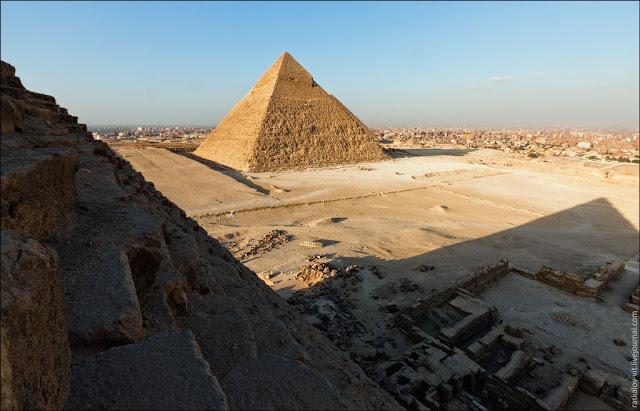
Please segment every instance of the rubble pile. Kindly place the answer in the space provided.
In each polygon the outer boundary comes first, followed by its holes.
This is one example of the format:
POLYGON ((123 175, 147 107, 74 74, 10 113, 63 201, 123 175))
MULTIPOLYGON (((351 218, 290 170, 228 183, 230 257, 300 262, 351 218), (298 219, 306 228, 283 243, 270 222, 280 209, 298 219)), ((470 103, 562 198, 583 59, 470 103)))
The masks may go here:
POLYGON ((253 257, 256 257, 267 253, 282 246, 290 241, 292 237, 284 230, 276 230, 278 229, 270 231, 258 239, 251 238, 246 241, 238 240, 229 242, 224 244, 238 260, 244 262, 253 257))
POLYGON ((405 277, 399 277, 388 282, 376 288, 372 294, 372 298, 391 301, 395 298, 401 299, 407 294, 411 293, 420 294, 424 292, 424 289, 417 283, 405 277))
POLYGON ((295 278, 301 281, 308 286, 312 286, 318 283, 326 280, 337 275, 339 271, 335 268, 333 268, 327 263, 320 262, 318 263, 314 263, 305 267, 303 267, 295 274, 295 278))
POLYGON ((363 323, 356 318, 352 312, 356 307, 356 303, 353 294, 363 280, 359 267, 349 267, 345 269, 334 267, 327 263, 314 263, 306 267, 302 268, 296 276, 311 285, 309 288, 297 291, 286 300, 311 323, 332 341, 341 349, 347 349, 352 346, 355 339, 363 339, 359 336, 364 332, 366 328, 363 323))
POLYGON ((2 133, 1 137, 2 231, 2 321, 1 325, 2 409, 78 409, 101 408, 172 409, 307 408, 396 409, 400 406, 341 351, 308 323, 198 225, 104 143, 96 140, 50 97, 25 90, 11 65, 2 62, 2 133))
POLYGON ((636 288, 633 292, 629 297, 629 301, 623 305, 623 309, 628 312, 636 312, 640 311, 640 287, 636 287, 636 288))

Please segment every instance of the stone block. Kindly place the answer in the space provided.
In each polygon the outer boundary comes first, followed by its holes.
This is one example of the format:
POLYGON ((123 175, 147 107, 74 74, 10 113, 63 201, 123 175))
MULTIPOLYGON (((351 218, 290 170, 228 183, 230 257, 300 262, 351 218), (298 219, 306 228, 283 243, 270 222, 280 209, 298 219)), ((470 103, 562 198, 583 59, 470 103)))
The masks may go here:
POLYGON ((278 410, 282 409, 293 410, 331 410, 346 409, 345 405, 337 391, 326 377, 316 371, 297 361, 285 359, 272 355, 266 355, 256 359, 231 371, 222 381, 222 386, 229 402, 230 410, 278 410))
POLYGON ((0 409, 60 409, 64 403, 68 392, 70 373, 70 354, 65 317, 64 303, 56 256, 55 252, 32 239, 26 239, 9 230, 1 230, 1 302, 2 400, 0 409))
POLYGON ((189 293, 190 309, 187 316, 179 319, 181 325, 192 330, 202 347, 204 357, 209 363, 214 374, 222 378, 231 370, 256 359, 258 350, 252 329, 237 301, 229 297, 209 295, 201 295, 191 292, 189 293))
POLYGON ((69 396, 64 409, 122 409, 155 410, 228 410, 228 405, 217 379, 212 375, 208 363, 203 359, 200 349, 191 332, 185 330, 177 333, 152 336, 142 343, 112 348, 80 361, 73 366, 71 387, 69 396))
POLYGON ((4 150, 2 154, 0 183, 2 192, 1 203, 2 212, 1 219, 1 229, 12 229, 20 234, 40 240, 45 238, 50 233, 63 215, 72 209, 75 199, 75 174, 78 167, 78 158, 76 153, 72 150, 60 148, 46 148, 36 149, 26 149, 4 150))

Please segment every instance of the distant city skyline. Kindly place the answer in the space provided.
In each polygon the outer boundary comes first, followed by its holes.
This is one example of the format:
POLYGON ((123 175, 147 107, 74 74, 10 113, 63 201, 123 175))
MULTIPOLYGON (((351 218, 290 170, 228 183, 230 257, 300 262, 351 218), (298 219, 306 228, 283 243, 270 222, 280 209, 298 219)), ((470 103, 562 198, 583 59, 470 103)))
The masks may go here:
POLYGON ((1 2, 1 57, 15 68, 26 87, 57 96, 58 102, 88 125, 214 126, 253 86, 257 80, 283 51, 289 51, 324 89, 333 94, 369 126, 500 127, 639 128, 639 49, 638 2, 533 3, 481 2, 334 3, 294 2, 253 3, 217 2, 174 3, 170 2, 106 3, 64 2, 36 3, 1 2))

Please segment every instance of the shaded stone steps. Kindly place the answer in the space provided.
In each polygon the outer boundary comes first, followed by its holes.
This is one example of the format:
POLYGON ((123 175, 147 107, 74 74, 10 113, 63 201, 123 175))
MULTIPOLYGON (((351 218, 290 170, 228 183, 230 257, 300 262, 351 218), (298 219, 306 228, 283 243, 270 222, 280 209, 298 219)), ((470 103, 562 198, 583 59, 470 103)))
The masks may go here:
POLYGON ((70 374, 70 355, 65 318, 62 290, 60 282, 56 252, 52 249, 33 239, 24 238, 12 230, 5 229, 1 230, 1 282, 2 286, 1 323, 1 350, 2 400, 0 409, 60 409, 66 399, 70 374))
POLYGON ((29 149, 3 150, 1 160, 1 180, 2 227, 13 229, 22 234, 38 239, 42 239, 50 233, 63 215, 72 209, 75 198, 75 173, 78 167, 78 157, 75 151, 63 148, 27 148, 29 149))
POLYGON ((236 410, 330 410, 346 410, 346 406, 329 380, 318 372, 299 362, 281 358, 273 355, 265 355, 231 371, 222 381, 222 386, 229 402, 230 408, 236 410))
POLYGON ((85 359, 73 365, 70 392, 64 408, 81 410, 92 409, 185 410, 228 410, 227 400, 216 378, 212 375, 208 364, 202 357, 200 349, 191 332, 185 330, 179 332, 150 337, 142 343, 112 348, 85 359))
POLYGON ((57 235, 56 247, 60 255, 70 340, 73 348, 81 348, 90 352, 99 351, 113 346, 141 341, 145 335, 141 311, 141 299, 146 298, 154 281, 155 274, 167 266, 167 254, 161 229, 149 214, 141 210, 133 203, 128 201, 128 196, 117 183, 108 159, 86 152, 82 155, 76 179, 77 201, 75 209, 57 235))

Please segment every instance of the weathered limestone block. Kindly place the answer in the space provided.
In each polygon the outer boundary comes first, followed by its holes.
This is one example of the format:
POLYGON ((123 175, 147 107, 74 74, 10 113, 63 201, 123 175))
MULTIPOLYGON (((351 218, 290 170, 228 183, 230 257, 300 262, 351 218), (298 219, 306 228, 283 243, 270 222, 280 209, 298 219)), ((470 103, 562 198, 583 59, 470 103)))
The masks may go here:
POLYGON ((1 189, 2 193, 1 204, 2 210, 1 223, 2 229, 12 229, 23 235, 40 240, 47 236, 62 216, 72 208, 75 198, 75 173, 78 167, 78 158, 75 152, 67 149, 57 148, 49 148, 33 149, 3 150, 1 164, 1 189))
POLYGON ((110 162, 106 159, 90 155, 85 148, 85 151, 81 157, 80 170, 77 175, 76 183, 77 195, 77 203, 84 205, 94 204, 97 205, 103 205, 111 204, 125 198, 126 194, 118 184, 115 178, 110 162))
POLYGON ((74 346, 81 346, 98 345, 102 347, 107 347, 141 341, 144 337, 141 312, 127 256, 121 251, 114 247, 100 250, 100 257, 87 262, 89 275, 85 275, 81 272, 66 273, 65 286, 65 294, 67 309, 67 319, 69 326, 69 335, 74 346))
POLYGON ((150 294, 143 307, 143 318, 146 332, 152 334, 163 333, 177 329, 176 315, 186 315, 188 302, 186 294, 187 283, 185 278, 179 272, 170 270, 161 272, 157 274, 150 294))
POLYGON ((181 325, 192 330, 202 347, 204 357, 209 363, 214 374, 220 377, 224 376, 232 369, 249 362, 257 357, 257 348, 254 336, 250 325, 242 311, 237 305, 236 301, 229 297, 209 295, 200 295, 191 291, 188 295, 190 306, 187 316, 179 319, 181 325))
POLYGON ((332 410, 345 409, 346 407, 339 395, 328 379, 314 370, 297 361, 280 358, 273 355, 266 355, 233 370, 222 380, 222 386, 229 402, 230 410, 279 410, 283 409, 312 410, 332 410))
POLYGON ((198 244, 194 238, 179 227, 171 224, 167 224, 163 228, 164 237, 168 247, 174 267, 189 279, 193 279, 198 269, 197 261, 199 256, 198 249, 198 244))
POLYGON ((566 282, 566 278, 564 274, 556 271, 548 267, 543 266, 536 275, 536 277, 538 280, 553 286, 557 288, 564 288, 566 282))
POLYGON ((34 100, 39 101, 37 100, 55 105, 56 105, 56 101, 54 97, 52 96, 41 93, 31 91, 27 90, 26 93, 26 97, 30 100, 34 100))
POLYGON ((599 396, 607 381, 607 374, 600 370, 596 369, 592 369, 583 374, 580 380, 580 388, 585 392, 590 395, 599 396))
POLYGON ((165 294, 161 291, 154 290, 150 295, 142 310, 143 324, 147 335, 163 334, 178 329, 175 317, 171 310, 165 294))
POLYGON ((628 379, 615 374, 606 374, 606 382, 601 391, 600 396, 604 401, 615 409, 624 410, 629 410, 638 409, 632 406, 632 396, 631 385, 628 379))
POLYGON ((585 282, 575 289, 575 294, 579 296, 586 297, 595 297, 599 295, 604 289, 606 285, 605 281, 596 280, 595 278, 588 278, 585 282))
POLYGON ((32 239, 25 239, 10 230, 1 230, 1 299, 2 401, 0 409, 60 409, 66 399, 69 386, 70 370, 70 355, 62 291, 55 252, 32 239))
POLYGON ((472 374, 477 374, 482 371, 479 365, 473 361, 468 357, 460 350, 454 347, 454 353, 445 358, 441 363, 448 368, 460 380, 466 376, 472 374))
POLYGON ((24 109, 22 105, 12 98, 3 93, 1 100, 1 129, 2 133, 8 133, 19 132, 23 130, 23 125, 24 109))
POLYGON ((174 314, 185 315, 186 313, 188 299, 186 295, 187 289, 187 282, 184 276, 180 272, 169 270, 157 274, 155 280, 153 287, 162 291, 166 296, 168 304, 174 313, 174 314))
POLYGON ((204 360, 192 333, 186 330, 176 333, 153 336, 142 343, 112 348, 81 361, 73 366, 70 394, 64 409, 132 409, 201 410, 205 409, 228 410, 226 398, 220 387, 216 377, 212 375, 208 363, 204 360))
POLYGON ((275 319, 263 319, 259 318, 251 323, 258 351, 258 355, 274 354, 286 358, 306 362, 308 361, 308 354, 292 337, 282 321, 275 319))
POLYGON ((513 352, 511 356, 510 361, 495 374, 497 377, 501 378, 505 381, 511 383, 515 382, 522 374, 526 369, 527 363, 528 365, 529 358, 525 352, 520 350, 516 350, 518 351, 513 352))
POLYGON ((578 387, 579 378, 576 376, 564 375, 559 386, 553 389, 544 400, 550 410, 562 410, 574 394, 578 387))
POLYGON ((60 114, 57 112, 47 108, 41 107, 27 103, 25 106, 25 114, 32 116, 44 121, 52 123, 56 123, 60 121, 60 114))
POLYGON ((0 77, 1 81, 0 84, 2 87, 6 87, 10 86, 14 87, 18 86, 22 88, 22 85, 17 77, 15 77, 15 67, 3 61, 0 64, 0 77))
POLYGON ((492 320, 491 312, 487 310, 483 311, 479 311, 468 315, 452 326, 447 328, 443 328, 440 332, 440 336, 451 345, 455 345, 462 337, 473 334, 480 328, 486 324, 490 323, 492 320))
POLYGON ((625 266, 624 262, 617 261, 615 262, 607 262, 604 266, 600 267, 594 275, 596 279, 605 281, 614 280, 618 279, 624 270, 625 266))
POLYGON ((144 337, 141 306, 149 297, 157 272, 162 271, 168 257, 160 227, 150 214, 142 210, 135 203, 122 201, 127 195, 116 182, 111 164, 108 159, 91 154, 90 146, 84 150, 77 180, 78 203, 73 218, 69 220, 64 232, 55 234, 63 238, 55 245, 61 256, 61 269, 63 276, 68 323, 73 347, 80 346, 87 348, 104 349, 117 345, 141 341, 144 337))

